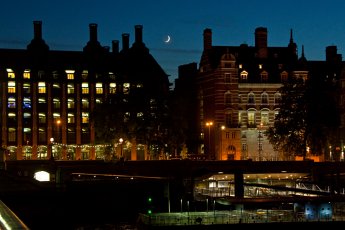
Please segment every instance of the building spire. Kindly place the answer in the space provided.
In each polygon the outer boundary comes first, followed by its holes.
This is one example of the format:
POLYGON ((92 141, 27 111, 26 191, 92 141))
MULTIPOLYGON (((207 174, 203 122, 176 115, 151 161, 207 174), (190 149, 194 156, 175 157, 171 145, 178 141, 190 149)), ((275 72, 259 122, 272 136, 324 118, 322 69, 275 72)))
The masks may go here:
POLYGON ((290 29, 290 43, 293 43, 293 31, 294 30, 290 29))

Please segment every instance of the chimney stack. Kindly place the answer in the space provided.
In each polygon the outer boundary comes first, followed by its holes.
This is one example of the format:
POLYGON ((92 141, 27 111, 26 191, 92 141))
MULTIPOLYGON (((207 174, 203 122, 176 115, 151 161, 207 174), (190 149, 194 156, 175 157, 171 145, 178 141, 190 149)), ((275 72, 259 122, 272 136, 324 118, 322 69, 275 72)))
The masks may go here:
POLYGON ((129 34, 127 33, 123 33, 122 36, 122 51, 127 51, 129 48, 129 34))
POLYGON ((255 31, 255 46, 257 49, 259 59, 260 58, 267 58, 268 54, 267 45, 267 28, 261 27, 257 27, 255 31))
POLYGON ((97 41, 97 25, 98 24, 93 23, 89 24, 90 37, 90 41, 94 42, 97 41))
POLYGON ((211 29, 207 28, 204 31, 203 35, 204 43, 204 50, 208 50, 212 48, 212 33, 211 29))
POLYGON ((112 52, 115 53, 119 53, 119 41, 117 40, 113 40, 112 43, 112 52))
POLYGON ((38 39, 41 40, 42 38, 42 22, 40 21, 36 21, 32 22, 34 23, 34 39, 38 39))
POLYGON ((135 42, 137 43, 141 43, 143 42, 142 33, 143 26, 141 25, 136 25, 135 28, 135 42))

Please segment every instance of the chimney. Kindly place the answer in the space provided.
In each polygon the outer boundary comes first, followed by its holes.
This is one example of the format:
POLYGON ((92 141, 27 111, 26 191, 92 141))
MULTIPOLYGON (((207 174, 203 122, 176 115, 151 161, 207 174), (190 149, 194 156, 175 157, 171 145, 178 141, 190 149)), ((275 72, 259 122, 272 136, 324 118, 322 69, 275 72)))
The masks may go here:
POLYGON ((255 46, 258 52, 258 57, 261 58, 267 58, 267 28, 261 27, 257 27, 255 31, 255 46))
POLYGON ((211 29, 207 28, 204 31, 203 35, 204 43, 204 50, 208 50, 212 48, 212 33, 211 29))
POLYGON ((326 61, 329 62, 341 62, 342 60, 342 55, 337 53, 337 46, 333 45, 329 46, 327 46, 326 49, 326 61))
POLYGON ((119 53, 119 41, 117 40, 113 40, 112 43, 112 52, 115 53, 119 53))
POLYGON ((122 51, 127 51, 129 48, 129 34, 127 33, 123 33, 122 36, 122 51))
POLYGON ((90 41, 94 42, 97 41, 97 25, 98 24, 93 23, 89 24, 90 37, 90 41))
POLYGON ((40 39, 42 39, 42 22, 40 21, 35 21, 33 22, 34 26, 34 39, 42 40, 40 39))
POLYGON ((141 43, 143 42, 142 33, 143 26, 141 25, 136 25, 135 28, 135 43, 141 43))

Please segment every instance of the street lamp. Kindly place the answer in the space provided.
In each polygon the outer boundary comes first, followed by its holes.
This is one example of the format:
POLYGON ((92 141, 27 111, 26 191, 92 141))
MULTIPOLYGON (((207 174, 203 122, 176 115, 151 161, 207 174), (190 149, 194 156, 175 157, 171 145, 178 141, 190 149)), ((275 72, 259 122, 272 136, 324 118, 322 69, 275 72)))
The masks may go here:
POLYGON ((50 159, 53 160, 54 160, 53 148, 51 147, 53 147, 54 139, 52 136, 50 139, 49 147, 50 153, 50 159))
POLYGON ((121 138, 119 139, 120 147, 120 158, 123 158, 123 138, 121 138))
POLYGON ((208 146, 207 151, 208 149, 208 153, 210 156, 210 151, 211 147, 210 149, 211 144, 210 129, 213 124, 213 122, 211 121, 207 122, 206 121, 206 125, 208 128, 208 146))
POLYGON ((222 160, 223 160, 223 130, 225 130, 225 126, 223 125, 221 126, 220 137, 220 155, 219 159, 222 160))

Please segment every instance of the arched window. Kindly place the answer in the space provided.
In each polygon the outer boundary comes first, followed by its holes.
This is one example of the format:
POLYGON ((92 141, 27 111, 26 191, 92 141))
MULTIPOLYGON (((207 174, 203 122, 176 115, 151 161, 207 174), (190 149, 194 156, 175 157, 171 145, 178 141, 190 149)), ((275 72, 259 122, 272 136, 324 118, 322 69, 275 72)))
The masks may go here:
POLYGON ((255 104, 255 97, 254 93, 249 93, 248 96, 248 104, 255 104))
POLYGON ((274 104, 276 105, 280 105, 281 103, 281 94, 280 93, 276 93, 274 96, 274 104))
POLYGON ((225 104, 225 106, 230 106, 231 104, 231 93, 228 91, 227 91, 224 96, 225 104))
POLYGON ((264 105, 268 105, 268 94, 265 92, 261 94, 261 104, 264 105))

